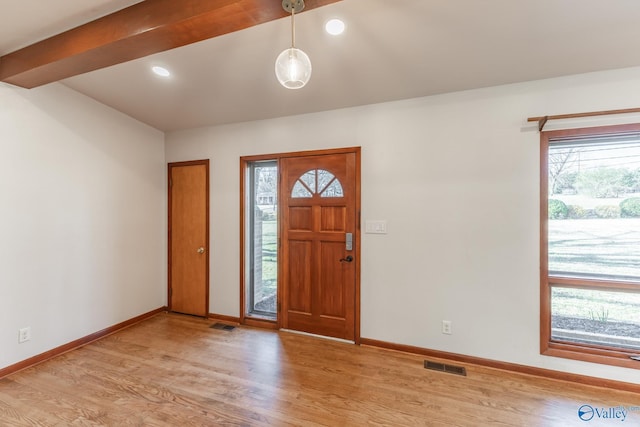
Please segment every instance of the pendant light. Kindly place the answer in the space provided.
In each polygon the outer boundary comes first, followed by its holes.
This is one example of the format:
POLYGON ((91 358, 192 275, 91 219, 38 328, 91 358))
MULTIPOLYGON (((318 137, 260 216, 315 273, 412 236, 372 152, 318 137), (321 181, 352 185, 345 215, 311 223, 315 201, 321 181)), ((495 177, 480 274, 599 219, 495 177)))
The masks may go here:
POLYGON ((291 13, 291 32, 292 38, 291 47, 283 51, 277 58, 275 64, 275 72, 278 80, 286 89, 298 89, 304 87, 311 77, 312 68, 310 60, 307 54, 301 50, 295 47, 295 13, 301 12, 304 8, 304 0, 283 0, 282 5, 284 10, 291 13))

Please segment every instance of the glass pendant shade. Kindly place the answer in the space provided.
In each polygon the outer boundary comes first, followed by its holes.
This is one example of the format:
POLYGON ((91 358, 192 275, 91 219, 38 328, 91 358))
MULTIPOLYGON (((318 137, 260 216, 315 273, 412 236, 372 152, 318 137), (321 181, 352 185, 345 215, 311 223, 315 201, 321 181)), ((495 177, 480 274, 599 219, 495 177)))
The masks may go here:
POLYGON ((285 88, 292 89, 298 89, 304 87, 310 79, 312 70, 311 62, 307 54, 301 50, 294 47, 292 47, 283 51, 277 58, 275 64, 275 71, 277 79, 285 88))

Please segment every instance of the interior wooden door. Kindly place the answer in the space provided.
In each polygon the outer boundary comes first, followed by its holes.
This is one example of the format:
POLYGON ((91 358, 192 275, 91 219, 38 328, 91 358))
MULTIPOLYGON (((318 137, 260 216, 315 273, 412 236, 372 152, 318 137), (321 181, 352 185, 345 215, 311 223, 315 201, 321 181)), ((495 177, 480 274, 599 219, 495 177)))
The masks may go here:
POLYGON ((209 160, 169 164, 169 272, 169 310, 176 312, 204 317, 208 315, 209 247, 209 160))
POLYGON ((281 326, 287 329, 356 341, 356 316, 357 244, 357 188, 356 175, 358 170, 356 152, 284 158, 281 162, 282 177, 281 181, 282 231, 282 295, 281 326))

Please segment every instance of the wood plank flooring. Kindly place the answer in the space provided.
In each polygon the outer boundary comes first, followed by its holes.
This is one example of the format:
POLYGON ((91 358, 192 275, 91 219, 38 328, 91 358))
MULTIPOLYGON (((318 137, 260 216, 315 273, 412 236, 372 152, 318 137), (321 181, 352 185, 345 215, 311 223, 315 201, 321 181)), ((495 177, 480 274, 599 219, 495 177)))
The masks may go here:
POLYGON ((619 420, 594 419, 587 423, 578 418, 578 408, 587 403, 595 408, 638 407, 636 411, 628 411, 623 425, 640 425, 640 395, 533 377, 465 364, 468 377, 424 370, 422 357, 388 350, 358 346, 296 334, 240 327, 231 332, 209 328, 213 321, 171 314, 161 314, 101 340, 0 380, 0 426, 409 426, 566 426, 619 425, 619 420))

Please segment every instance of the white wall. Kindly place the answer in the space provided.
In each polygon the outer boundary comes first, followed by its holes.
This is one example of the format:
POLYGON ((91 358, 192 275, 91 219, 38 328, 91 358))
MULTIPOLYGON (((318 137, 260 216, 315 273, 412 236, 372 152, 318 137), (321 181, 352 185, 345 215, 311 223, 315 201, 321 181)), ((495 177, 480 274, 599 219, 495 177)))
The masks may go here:
POLYGON ((294 117, 175 132, 166 136, 167 162, 211 158, 211 312, 239 317, 239 179, 239 156, 349 146, 362 146, 362 219, 387 219, 388 235, 362 234, 362 337, 441 350, 526 365, 640 383, 640 371, 539 356, 539 135, 535 126, 525 123, 528 116, 636 107, 640 105, 640 69, 627 69, 497 87, 294 117), (442 319, 453 321, 453 336, 440 333, 442 319))
POLYGON ((166 305, 166 197, 164 147, 164 134, 58 84, 27 91, 0 83, 0 368, 7 366, 162 306, 166 305), (32 340, 18 345, 18 328, 31 326, 32 340))

